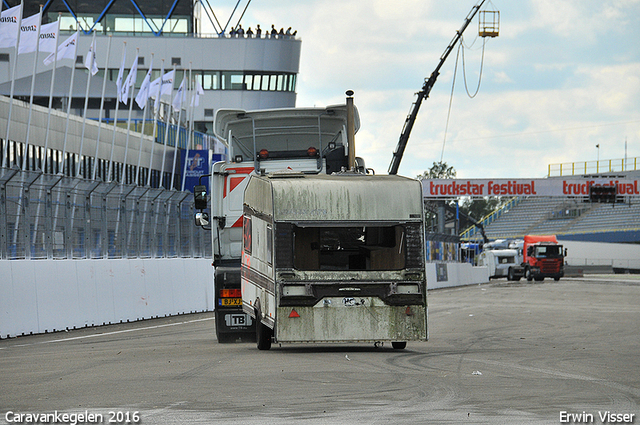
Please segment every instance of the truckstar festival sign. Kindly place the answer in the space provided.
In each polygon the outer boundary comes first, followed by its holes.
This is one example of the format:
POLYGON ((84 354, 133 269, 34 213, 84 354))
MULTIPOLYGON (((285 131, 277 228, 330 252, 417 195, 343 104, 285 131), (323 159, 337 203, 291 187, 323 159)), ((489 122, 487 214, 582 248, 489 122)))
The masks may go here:
POLYGON ((475 197, 500 196, 539 196, 550 197, 589 196, 591 186, 617 187, 617 196, 640 196, 640 179, 616 179, 600 177, 596 178, 575 178, 569 179, 557 178, 535 179, 422 179, 423 193, 424 198, 451 198, 464 196, 475 197))

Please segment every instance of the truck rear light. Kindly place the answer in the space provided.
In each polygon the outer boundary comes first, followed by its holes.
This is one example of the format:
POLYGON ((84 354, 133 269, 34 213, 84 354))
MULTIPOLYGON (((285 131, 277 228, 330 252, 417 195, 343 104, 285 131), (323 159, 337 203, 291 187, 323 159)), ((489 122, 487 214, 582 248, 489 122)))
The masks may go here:
POLYGON ((306 287, 303 285, 284 285, 283 288, 282 295, 285 296, 303 296, 307 295, 306 287))
POLYGON ((220 297, 223 298, 241 298, 241 289, 221 289, 220 292, 220 297))
POLYGON ((420 289, 418 285, 416 284, 398 284, 397 287, 397 293, 402 294, 416 294, 420 293, 420 289))
POLYGON ((308 148, 307 153, 309 157, 316 157, 318 154, 318 149, 312 146, 308 148))
POLYGON ((269 155, 269 151, 266 149, 261 149, 259 152, 258 157, 259 155, 259 159, 264 160, 268 159, 269 155))

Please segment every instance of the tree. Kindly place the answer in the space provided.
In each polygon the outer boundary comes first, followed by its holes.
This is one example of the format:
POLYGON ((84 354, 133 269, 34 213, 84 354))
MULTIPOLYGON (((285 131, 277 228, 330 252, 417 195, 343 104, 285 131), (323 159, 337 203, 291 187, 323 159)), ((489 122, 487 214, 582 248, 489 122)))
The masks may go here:
POLYGON ((460 202, 460 211, 477 221, 480 221, 484 217, 492 212, 502 204, 502 201, 500 197, 484 197, 486 198, 477 199, 467 198, 460 202))
MULTIPOLYGON (((465 215, 479 222, 484 217, 492 212, 502 204, 501 197, 488 197, 477 199, 466 197, 460 197, 455 201, 449 201, 449 206, 454 206, 457 200, 459 204, 459 210, 465 215)), ((427 179, 452 179, 456 177, 456 170, 445 162, 434 162, 431 168, 416 177, 420 180, 427 179)), ((432 227, 435 223, 435 217, 431 214, 427 214, 427 224, 432 227)), ((465 225, 466 219, 460 224, 465 225)))
POLYGON ((441 162, 434 162, 431 168, 423 173, 416 178, 420 180, 425 179, 451 179, 456 177, 456 170, 445 162, 439 161, 441 162))

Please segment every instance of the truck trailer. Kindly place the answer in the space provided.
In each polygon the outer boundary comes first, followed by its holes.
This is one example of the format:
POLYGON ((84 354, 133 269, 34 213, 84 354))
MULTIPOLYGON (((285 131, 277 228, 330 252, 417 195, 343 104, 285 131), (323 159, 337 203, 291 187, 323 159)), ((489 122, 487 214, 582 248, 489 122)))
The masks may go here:
POLYGON ((243 245, 241 275, 243 309, 256 323, 257 347, 262 350, 270 349, 272 343, 363 342, 383 343, 390 342, 395 349, 405 348, 407 341, 427 341, 427 292, 425 262, 425 233, 421 185, 419 181, 399 176, 379 176, 350 172, 327 175, 286 171, 251 176, 244 193, 243 224, 243 245))

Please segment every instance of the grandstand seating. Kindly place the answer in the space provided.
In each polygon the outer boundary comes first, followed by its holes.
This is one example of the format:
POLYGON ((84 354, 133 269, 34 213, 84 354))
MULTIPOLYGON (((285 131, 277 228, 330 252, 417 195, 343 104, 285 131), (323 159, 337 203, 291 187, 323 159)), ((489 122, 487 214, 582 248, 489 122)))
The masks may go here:
POLYGON ((489 239, 498 239, 521 238, 527 234, 551 234, 562 235, 570 239, 572 235, 580 235, 581 239, 603 240, 597 235, 607 235, 607 239, 612 234, 621 235, 624 240, 624 234, 637 234, 640 230, 640 201, 636 198, 627 199, 628 203, 604 204, 585 202, 581 199, 541 198, 530 197, 523 198, 498 218, 485 226, 485 232, 489 239))

